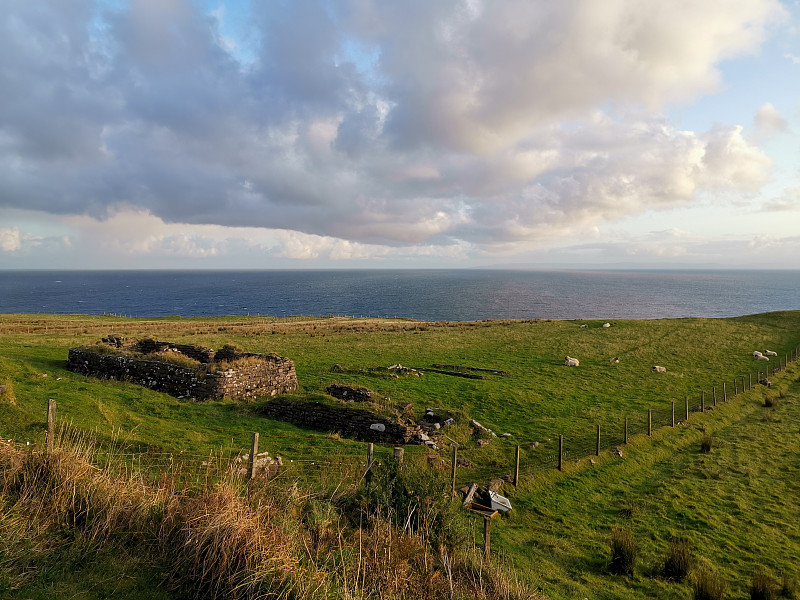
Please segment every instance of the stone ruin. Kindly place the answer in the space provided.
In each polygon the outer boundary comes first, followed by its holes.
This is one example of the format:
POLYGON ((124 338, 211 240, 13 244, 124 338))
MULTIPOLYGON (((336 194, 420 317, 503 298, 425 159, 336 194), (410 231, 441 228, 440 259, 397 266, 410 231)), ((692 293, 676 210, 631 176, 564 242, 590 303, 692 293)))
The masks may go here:
POLYGON ((190 345, 159 341, 153 339, 131 340, 112 335, 102 339, 100 344, 69 349, 67 369, 74 372, 95 377, 128 381, 180 398, 191 398, 201 400, 219 399, 225 397, 236 399, 270 396, 295 391, 298 385, 294 362, 288 358, 276 355, 242 352, 231 346, 225 346, 219 350, 190 345))

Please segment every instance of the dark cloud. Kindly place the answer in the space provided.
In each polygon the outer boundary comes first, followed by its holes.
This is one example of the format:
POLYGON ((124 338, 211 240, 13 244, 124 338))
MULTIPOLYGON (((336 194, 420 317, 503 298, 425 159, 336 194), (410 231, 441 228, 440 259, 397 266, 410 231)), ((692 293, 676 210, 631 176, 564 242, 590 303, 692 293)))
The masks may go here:
POLYGON ((701 134, 679 131, 656 115, 663 103, 714 89, 719 80, 714 65, 721 59, 756 48, 766 22, 781 10, 776 0, 734 2, 725 10, 650 1, 603 5, 570 1, 548 5, 518 1, 495 3, 460 0, 390 3, 360 0, 251 3, 252 61, 243 61, 222 42, 217 22, 188 0, 140 0, 118 9, 88 0, 15 2, 0 18, 0 207, 100 216, 119 207, 137 207, 171 222, 279 228, 355 241, 395 245, 461 240, 490 245, 553 237, 602 221, 690 202, 698 188, 756 189, 762 182, 770 162, 732 126, 701 134))

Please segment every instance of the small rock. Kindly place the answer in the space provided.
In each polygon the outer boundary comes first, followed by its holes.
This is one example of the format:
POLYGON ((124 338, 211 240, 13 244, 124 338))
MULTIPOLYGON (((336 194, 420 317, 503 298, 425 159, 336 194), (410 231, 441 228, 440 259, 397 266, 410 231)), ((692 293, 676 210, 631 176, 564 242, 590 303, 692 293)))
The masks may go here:
POLYGON ((386 428, 385 424, 379 423, 375 423, 370 425, 370 429, 379 432, 384 432, 386 428))
POLYGON ((455 423, 455 421, 453 418, 449 418, 444 421, 445 426, 446 425, 451 425, 455 423))
POLYGON ((507 432, 502 434, 498 437, 505 438, 510 438, 512 434, 507 432))
POLYGON ((432 424, 432 428, 435 430, 439 430, 441 428, 441 424, 437 422, 432 424))
POLYGON ((619 457, 622 457, 623 455, 622 449, 619 447, 614 447, 612 451, 613 454, 619 457))

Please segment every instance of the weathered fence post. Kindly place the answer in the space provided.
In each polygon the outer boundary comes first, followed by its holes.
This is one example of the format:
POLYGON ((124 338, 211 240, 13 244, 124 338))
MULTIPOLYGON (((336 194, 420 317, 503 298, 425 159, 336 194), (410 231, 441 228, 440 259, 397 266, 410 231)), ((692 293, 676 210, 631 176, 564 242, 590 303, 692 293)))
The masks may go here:
POLYGON ((748 389, 752 389, 752 373, 748 373, 748 378, 749 384, 748 389))
POLYGON ((704 392, 701 392, 701 412, 703 415, 705 411, 704 392))
POLYGON ((727 397, 726 382, 723 382, 723 401, 726 402, 727 402, 727 397))
POLYGON ((563 470, 563 434, 559 435, 559 444, 558 465, 558 470, 561 471, 563 470))
POLYGON ((403 462, 404 454, 404 449, 401 445, 400 447, 394 447, 393 452, 393 458, 397 463, 401 463, 403 462))
POLYGON ((484 558, 488 559, 490 555, 490 548, 491 544, 490 540, 491 534, 491 517, 484 517, 484 558))
POLYGON ((248 475, 248 479, 252 479, 255 477, 257 457, 259 445, 259 432, 253 432, 251 445, 250 460, 249 470, 248 475))
POLYGON ((46 425, 46 453, 50 454, 53 450, 54 440, 54 428, 56 409, 56 401, 52 398, 48 400, 47 416, 46 425))
POLYGON ((596 453, 596 457, 600 455, 601 441, 601 428, 599 423, 597 426, 596 453))
POLYGON ((519 478, 520 454, 520 445, 516 445, 515 452, 515 461, 514 470, 513 483, 514 487, 517 487, 519 478))
POLYGON ((737 394, 738 396, 738 391, 737 380, 738 379, 734 378, 734 398, 737 394))
POLYGON ((689 406, 689 401, 688 396, 685 396, 685 419, 688 423, 690 413, 689 406))
POLYGON ((456 483, 457 461, 457 446, 454 445, 452 454, 451 477, 451 491, 452 495, 456 495, 456 483))
POLYGON ((714 385, 712 388, 713 404, 713 406, 716 406, 717 404, 716 388, 714 385))
POLYGON ((367 483, 371 482, 373 474, 371 470, 374 462, 374 444, 370 442, 367 445, 367 465, 365 473, 365 479, 367 483))
POLYGON ((745 392, 747 388, 745 386, 745 377, 743 376, 741 377, 742 381, 742 392, 745 392))
POLYGON ((648 436, 652 436, 652 409, 648 409, 648 436))
POLYGON ((671 404, 672 425, 672 427, 675 427, 675 401, 673 400, 671 404))
POLYGON ((625 416, 624 423, 624 444, 628 444, 628 418, 629 417, 625 416))

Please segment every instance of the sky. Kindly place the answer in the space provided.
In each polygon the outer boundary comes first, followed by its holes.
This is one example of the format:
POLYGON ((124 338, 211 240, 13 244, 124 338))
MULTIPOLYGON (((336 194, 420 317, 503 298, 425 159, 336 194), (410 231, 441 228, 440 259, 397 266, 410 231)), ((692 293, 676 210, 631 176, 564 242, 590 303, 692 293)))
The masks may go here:
POLYGON ((537 268, 800 268, 800 0, 561 0, 552 3, 529 0, 269 0, 0 0, 0 269, 278 269, 488 267, 537 268))

